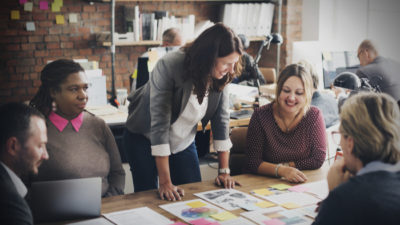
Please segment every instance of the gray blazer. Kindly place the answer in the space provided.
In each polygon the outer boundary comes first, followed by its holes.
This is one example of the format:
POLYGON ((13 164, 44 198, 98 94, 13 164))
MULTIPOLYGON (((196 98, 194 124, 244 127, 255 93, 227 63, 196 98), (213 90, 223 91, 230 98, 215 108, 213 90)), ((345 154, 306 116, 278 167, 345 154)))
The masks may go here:
MULTIPOLYGON (((186 105, 193 88, 193 84, 191 80, 184 80, 184 67, 183 65, 185 53, 181 51, 174 51, 161 58, 151 73, 149 81, 135 92, 130 94, 127 99, 130 101, 129 110, 129 114, 126 125, 128 130, 134 133, 145 134, 150 133, 150 137, 151 145, 169 144, 169 133, 171 124, 175 122, 182 112, 186 105)), ((214 140, 225 140, 229 139, 229 104, 228 89, 224 88, 223 92, 210 91, 208 98, 208 105, 206 113, 204 117, 201 121, 203 125, 203 131, 206 124, 210 121, 214 140)))
POLYGON ((400 101, 400 64, 392 60, 384 58, 385 57, 377 56, 373 62, 367 65, 360 68, 356 73, 360 78, 368 78, 373 84, 375 77, 381 77, 383 81, 379 82, 380 87, 382 92, 386 93, 392 96, 396 101, 400 101))

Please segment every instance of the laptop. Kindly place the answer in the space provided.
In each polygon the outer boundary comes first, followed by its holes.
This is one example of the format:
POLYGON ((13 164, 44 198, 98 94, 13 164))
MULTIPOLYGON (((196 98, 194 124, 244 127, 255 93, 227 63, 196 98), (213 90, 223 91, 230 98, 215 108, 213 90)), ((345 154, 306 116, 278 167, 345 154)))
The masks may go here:
POLYGON ((35 223, 40 222, 45 222, 89 218, 100 216, 101 202, 101 190, 102 186, 100 177, 89 178, 71 179, 52 181, 34 182, 31 187, 30 194, 31 199, 30 203, 35 223))

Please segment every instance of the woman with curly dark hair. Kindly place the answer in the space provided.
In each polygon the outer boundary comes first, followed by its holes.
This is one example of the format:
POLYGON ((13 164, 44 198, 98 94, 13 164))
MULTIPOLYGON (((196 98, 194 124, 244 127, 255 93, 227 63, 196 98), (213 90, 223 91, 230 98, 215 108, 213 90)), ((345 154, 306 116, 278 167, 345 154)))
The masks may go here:
POLYGON ((195 40, 178 51, 172 52, 160 59, 150 76, 149 82, 128 97, 130 101, 127 127, 124 137, 124 148, 128 157, 133 177, 135 192, 158 188, 161 199, 174 200, 180 200, 184 193, 182 189, 174 185, 201 181, 199 165, 196 147, 194 142, 198 122, 202 121, 203 127, 211 120, 214 143, 214 147, 218 153, 219 163, 219 174, 216 179, 216 183, 228 188, 234 188, 235 182, 229 174, 229 150, 232 145, 229 138, 228 90, 224 88, 240 70, 239 60, 242 54, 242 46, 239 39, 231 29, 220 23, 207 29, 195 40))

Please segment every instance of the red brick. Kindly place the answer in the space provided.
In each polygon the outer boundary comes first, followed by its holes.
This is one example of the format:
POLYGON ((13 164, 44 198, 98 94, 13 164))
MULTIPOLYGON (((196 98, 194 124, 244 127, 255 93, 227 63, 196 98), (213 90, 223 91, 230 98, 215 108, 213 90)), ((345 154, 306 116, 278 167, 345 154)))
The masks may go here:
POLYGON ((26 88, 16 88, 12 89, 12 95, 19 96, 26 95, 27 91, 26 92, 26 88))
POLYGON ((44 50, 46 46, 44 43, 37 43, 36 46, 36 50, 44 50))
POLYGON ((49 56, 49 52, 46 50, 38 50, 40 51, 35 51, 34 56, 36 57, 40 57, 49 56))
POLYGON ((90 6, 91 5, 85 5, 87 6, 83 6, 83 12, 95 12, 96 11, 96 7, 94 5, 90 6))
POLYGON ((79 52, 80 55, 83 56, 92 55, 92 49, 80 49, 79 52))
POLYGON ((6 46, 6 50, 11 51, 19 51, 21 48, 19 44, 9 44, 6 46))
POLYGON ((97 13, 93 13, 89 14, 91 20, 94 20, 104 18, 103 14, 101 13, 95 12, 97 13))
POLYGON ((37 64, 36 63, 34 58, 31 58, 27 59, 19 60, 19 64, 21 65, 25 65, 24 66, 26 65, 29 66, 37 64))
POLYGON ((80 27, 82 28, 78 28, 78 32, 82 34, 89 33, 91 33, 90 29, 91 31, 91 29, 87 27, 80 27))
POLYGON ((6 65, 9 66, 14 66, 18 64, 18 61, 14 59, 12 60, 7 60, 7 61, 6 65))
MULTIPOLYGON (((30 68, 27 66, 17 66, 16 69, 16 73, 26 73, 30 72, 30 68)), ((23 77, 20 78, 23 79, 23 77)))
POLYGON ((43 66, 35 66, 33 72, 37 72, 35 73, 41 72, 41 71, 43 68, 43 66))
POLYGON ((73 42, 61 42, 60 47, 63 49, 69 49, 74 47, 73 42))
POLYGON ((111 10, 110 7, 110 5, 104 4, 98 4, 97 7, 97 12, 107 12, 111 10))
POLYGON ((32 88, 27 88, 27 90, 28 94, 33 96, 37 93, 39 88, 35 87, 30 87, 32 88))
POLYGON ((43 42, 43 36, 29 36, 28 39, 29 43, 43 42))
POLYGON ((52 27, 53 26, 53 22, 51 21, 41 21, 39 22, 38 23, 38 27, 52 27))
POLYGON ((14 74, 10 76, 10 81, 21 81, 23 78, 24 77, 20 74, 14 74))
POLYGON ((68 6, 67 9, 68 7, 68 12, 81 12, 82 10, 82 6, 68 6))
POLYGON ((59 36, 55 35, 47 35, 49 36, 45 36, 45 42, 59 42, 60 40, 59 36))
POLYGON ((73 49, 69 49, 65 51, 64 52, 64 56, 73 56, 71 57, 77 56, 79 55, 79 51, 75 48, 73 49))
POLYGON ((62 32, 62 31, 61 27, 56 27, 52 26, 54 27, 49 28, 49 34, 61 34, 62 32))
POLYGON ((11 94, 11 90, 9 89, 0 89, 0 96, 2 97, 6 96, 10 96, 11 94))
POLYGON ((7 36, 16 36, 18 34, 18 30, 14 29, 9 29, 5 30, 5 31, 4 35, 7 36))
POLYGON ((102 20, 97 20, 96 23, 97 26, 110 26, 110 20, 104 19, 100 19, 102 20))
POLYGON ((43 59, 41 58, 36 58, 36 64, 39 65, 43 64, 43 59))
POLYGON ((55 56, 60 57, 58 56, 63 56, 63 53, 61 49, 52 49, 50 50, 49 51, 49 56, 55 56))
POLYGON ((25 50, 27 51, 23 51, 17 52, 16 57, 18 58, 22 58, 33 57, 33 50, 25 50))
POLYGON ((89 14, 87 13, 82 13, 80 14, 81 20, 85 20, 89 19, 89 14))
POLYGON ((33 13, 33 20, 36 21, 40 21, 47 20, 47 13, 43 13, 45 12, 41 10, 41 12, 39 13, 33 13))
POLYGON ((41 81, 39 80, 33 80, 33 87, 39 87, 41 85, 41 81))

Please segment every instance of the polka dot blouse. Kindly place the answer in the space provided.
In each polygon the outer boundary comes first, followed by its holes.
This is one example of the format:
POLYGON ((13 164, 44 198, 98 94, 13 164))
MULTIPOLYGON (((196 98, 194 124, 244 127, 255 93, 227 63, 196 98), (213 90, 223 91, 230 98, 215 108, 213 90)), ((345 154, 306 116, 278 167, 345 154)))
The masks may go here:
POLYGON ((255 110, 251 118, 248 129, 247 138, 246 164, 245 169, 248 172, 257 173, 258 168, 263 161, 273 163, 295 162, 296 168, 301 170, 306 169, 316 169, 321 167, 325 159, 327 143, 326 142, 326 134, 324 121, 321 111, 315 107, 311 107, 296 127, 287 133, 283 132, 279 127, 273 115, 272 102, 255 110))

